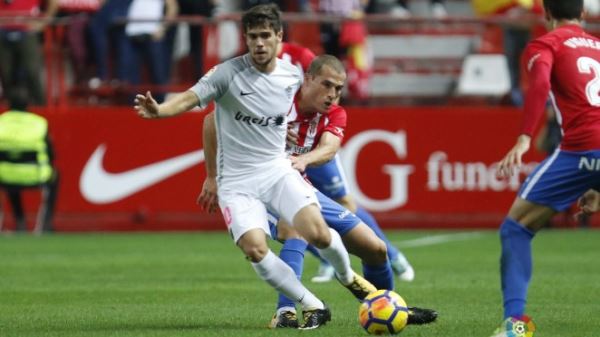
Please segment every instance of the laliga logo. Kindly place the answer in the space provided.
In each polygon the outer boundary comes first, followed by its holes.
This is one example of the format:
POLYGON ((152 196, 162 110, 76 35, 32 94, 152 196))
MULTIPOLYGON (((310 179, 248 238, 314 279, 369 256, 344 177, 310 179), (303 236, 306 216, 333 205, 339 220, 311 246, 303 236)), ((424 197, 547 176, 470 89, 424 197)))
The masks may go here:
POLYGON ((383 166, 382 171, 390 175, 391 183, 391 195, 389 198, 380 200, 370 198, 361 191, 356 179, 356 164, 358 155, 363 148, 370 143, 375 142, 382 142, 387 144, 395 151, 397 158, 402 159, 407 158, 407 150, 406 133, 403 131, 391 132, 383 130, 369 130, 356 135, 349 140, 343 148, 342 159, 344 169, 348 174, 346 179, 350 189, 354 194, 357 203, 371 210, 378 211, 385 211, 397 208, 406 204, 408 197, 408 177, 414 170, 414 165, 403 165, 399 164, 395 165, 388 164, 383 166))

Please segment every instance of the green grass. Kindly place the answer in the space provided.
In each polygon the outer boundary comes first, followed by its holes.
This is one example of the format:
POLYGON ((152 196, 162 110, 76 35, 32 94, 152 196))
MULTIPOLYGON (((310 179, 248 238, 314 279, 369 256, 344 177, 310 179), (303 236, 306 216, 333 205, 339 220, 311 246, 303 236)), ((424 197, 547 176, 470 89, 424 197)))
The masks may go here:
MULTIPOLYGON (((24 235, 0 235, 0 337, 128 336, 367 336, 357 323, 358 304, 345 289, 334 283, 316 285, 304 282, 331 306, 334 321, 316 331, 268 330, 266 326, 274 311, 276 295, 268 286, 258 279, 251 267, 225 233, 159 233, 155 234, 124 234, 50 235, 39 237, 24 235)), ((406 241, 430 235, 449 234, 444 232, 389 232, 390 239, 401 246, 417 270, 414 283, 397 283, 396 290, 412 305, 436 308, 440 313, 439 322, 429 326, 406 328, 402 336, 441 336, 446 337, 489 336, 501 319, 501 302, 498 273, 499 244, 495 231, 466 239, 419 247, 406 246, 406 241)), ((598 315, 600 311, 600 231, 544 231, 534 241, 534 274, 528 310, 537 325, 536 336, 579 337, 598 336, 598 315)), ((316 269, 316 260, 308 257, 305 269, 307 281, 316 269)))

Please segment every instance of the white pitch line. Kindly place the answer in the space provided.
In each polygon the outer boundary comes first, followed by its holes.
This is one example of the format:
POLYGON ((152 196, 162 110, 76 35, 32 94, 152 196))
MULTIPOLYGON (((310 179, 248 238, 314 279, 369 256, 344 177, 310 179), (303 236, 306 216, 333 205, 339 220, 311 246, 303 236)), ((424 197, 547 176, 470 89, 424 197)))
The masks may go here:
POLYGON ((436 245, 451 242, 458 241, 471 240, 479 238, 490 232, 465 232, 467 233, 448 234, 427 236, 415 239, 396 242, 397 246, 400 248, 418 247, 436 245))

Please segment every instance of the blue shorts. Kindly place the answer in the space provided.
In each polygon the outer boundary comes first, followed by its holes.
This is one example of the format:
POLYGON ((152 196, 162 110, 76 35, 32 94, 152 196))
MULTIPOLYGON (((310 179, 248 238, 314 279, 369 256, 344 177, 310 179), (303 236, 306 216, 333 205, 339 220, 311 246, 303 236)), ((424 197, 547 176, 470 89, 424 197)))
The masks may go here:
MULTIPOLYGON (((338 232, 340 236, 343 236, 359 224, 362 221, 354 214, 336 202, 332 200, 317 190, 315 193, 321 206, 321 213, 328 226, 338 232)), ((277 239, 277 228, 276 224, 279 218, 276 214, 269 212, 268 217, 271 234, 272 239, 277 239)))
POLYGON ((330 198, 335 200, 345 196, 348 194, 348 190, 345 177, 338 154, 332 160, 320 166, 307 168, 305 172, 313 186, 330 198))
POLYGON ((527 178, 521 187, 518 196, 521 198, 537 204, 547 206, 559 212, 567 209, 582 195, 588 190, 592 188, 596 189, 600 188, 600 151, 571 152, 558 149, 549 157, 539 164, 536 168, 527 178))

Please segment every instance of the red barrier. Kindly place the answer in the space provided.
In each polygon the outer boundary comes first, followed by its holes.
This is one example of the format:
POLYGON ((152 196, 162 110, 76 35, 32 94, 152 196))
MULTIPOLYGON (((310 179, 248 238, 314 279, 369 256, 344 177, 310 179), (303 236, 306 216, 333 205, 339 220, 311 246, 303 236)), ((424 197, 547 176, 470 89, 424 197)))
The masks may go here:
MULTIPOLYGON (((523 175, 509 181, 497 180, 494 174, 494 163, 499 160, 514 142, 520 118, 519 110, 506 108, 349 108, 349 125, 342 155, 349 182, 354 189, 357 201, 373 211, 384 227, 495 227, 509 207, 523 175)), ((188 113, 175 118, 159 120, 142 120, 129 108, 74 108, 49 115, 61 178, 55 229, 62 231, 108 230, 169 230, 224 229, 221 217, 202 214, 195 202, 204 178, 201 127, 204 113, 188 113)), ((542 157, 532 152, 525 157, 524 171, 531 170, 542 157)), ((35 209, 36 198, 29 196, 26 207, 35 209)))

